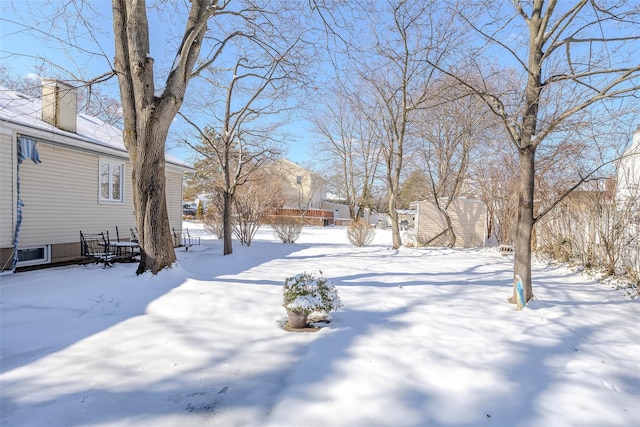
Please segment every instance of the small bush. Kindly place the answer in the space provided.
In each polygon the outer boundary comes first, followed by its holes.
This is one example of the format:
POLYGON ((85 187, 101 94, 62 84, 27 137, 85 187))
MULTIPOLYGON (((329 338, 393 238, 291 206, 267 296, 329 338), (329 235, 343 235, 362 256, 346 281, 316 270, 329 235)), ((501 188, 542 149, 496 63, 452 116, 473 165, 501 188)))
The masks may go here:
POLYGON ((342 305, 338 292, 334 284, 322 276, 321 270, 318 276, 312 273, 302 273, 285 279, 283 291, 283 307, 288 310, 293 311, 298 311, 306 313, 317 312, 327 313, 338 310, 342 305))
POLYGON ((372 241, 375 236, 376 230, 368 224, 361 222, 352 222, 347 229, 347 234, 348 238, 352 245, 359 247, 363 247, 369 245, 372 241))
POLYGON ((224 232, 224 226, 221 213, 216 209, 209 207, 206 211, 205 215, 202 219, 203 224, 206 231, 215 235, 218 239, 222 239, 224 232))
POLYGON ((298 238, 302 230, 303 226, 302 222, 295 218, 278 218, 270 225, 273 229, 275 236, 283 243, 294 243, 298 238))
POLYGON ((246 216, 241 218, 233 224, 233 234, 242 245, 251 246, 254 237, 258 230, 260 226, 259 222, 254 220, 248 219, 247 220, 246 216))
POLYGON ((414 247, 416 243, 416 234, 414 229, 410 229, 405 231, 402 235, 402 241, 404 246, 407 247, 414 247))
POLYGON ((224 233, 223 228, 223 224, 221 221, 217 221, 211 218, 205 218, 203 221, 204 229, 208 232, 216 236, 217 239, 222 239, 224 233))

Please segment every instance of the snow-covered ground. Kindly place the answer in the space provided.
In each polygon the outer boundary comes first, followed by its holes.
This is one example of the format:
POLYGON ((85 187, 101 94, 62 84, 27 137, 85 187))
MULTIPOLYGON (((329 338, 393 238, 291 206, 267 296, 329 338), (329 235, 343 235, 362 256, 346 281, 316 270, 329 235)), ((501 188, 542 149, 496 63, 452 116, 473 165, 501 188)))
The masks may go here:
POLYGON ((345 426, 540 426, 637 426, 640 419, 640 303, 565 268, 534 264, 534 291, 538 299, 520 313, 505 301, 511 293, 512 257, 502 257, 496 250, 390 249, 390 232, 379 230, 372 246, 356 249, 347 242, 345 228, 305 228, 297 244, 279 244, 268 228, 260 230, 251 248, 234 243, 234 254, 222 257, 221 241, 209 237, 196 223, 189 230, 202 236, 202 245, 177 250, 179 266, 156 275, 135 276, 135 264, 118 264, 109 270, 97 265, 64 267, 0 276, 1 342, 1 418, 3 426, 345 426), (287 275, 320 270, 337 285, 345 308, 332 315, 333 322, 314 333, 288 332, 282 329, 285 313, 281 305, 282 283, 287 275))

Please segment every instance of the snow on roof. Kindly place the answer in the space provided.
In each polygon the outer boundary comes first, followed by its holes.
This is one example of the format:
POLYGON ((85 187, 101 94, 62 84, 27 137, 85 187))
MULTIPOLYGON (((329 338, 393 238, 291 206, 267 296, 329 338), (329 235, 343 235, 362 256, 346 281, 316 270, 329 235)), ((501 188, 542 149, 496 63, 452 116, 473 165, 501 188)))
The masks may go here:
MULTIPOLYGON (((51 133, 76 139, 87 143, 111 148, 126 153, 126 149, 123 142, 122 131, 116 127, 105 122, 96 117, 80 113, 77 117, 77 128, 75 133, 62 130, 42 120, 41 116, 42 106, 41 98, 27 95, 4 87, 0 87, 0 121, 5 121, 51 133)), ((193 167, 166 153, 165 160, 169 163, 191 169, 193 167)))

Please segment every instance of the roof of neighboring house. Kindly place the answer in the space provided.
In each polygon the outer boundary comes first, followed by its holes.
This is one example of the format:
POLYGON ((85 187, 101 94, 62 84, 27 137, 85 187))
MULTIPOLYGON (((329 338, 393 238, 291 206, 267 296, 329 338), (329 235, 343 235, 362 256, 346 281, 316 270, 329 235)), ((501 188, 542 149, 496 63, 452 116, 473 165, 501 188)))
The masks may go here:
POLYGON ((324 181, 324 178, 320 176, 320 175, 301 165, 285 158, 279 158, 275 160, 274 164, 280 165, 280 167, 286 168, 289 172, 293 169, 300 172, 308 174, 311 176, 324 181))
MULTIPOLYGON (((0 86, 0 121, 8 122, 57 135, 63 136, 87 143, 88 147, 94 146, 96 150, 101 146, 123 152, 128 157, 123 141, 121 130, 114 126, 104 122, 98 118, 81 113, 77 115, 77 129, 75 133, 62 130, 42 120, 41 115, 42 103, 40 98, 26 95, 0 86)), ((166 162, 187 169, 193 169, 192 166, 168 154, 164 154, 166 162)))
MULTIPOLYGON (((480 200, 463 197, 457 197, 453 200, 466 203, 472 203, 485 204, 484 202, 480 200)), ((411 202, 411 205, 416 205, 419 203, 424 202, 435 203, 435 200, 431 199, 427 199, 423 200, 415 201, 411 202)), ((438 202, 444 202, 448 201, 448 197, 440 197, 438 202)))

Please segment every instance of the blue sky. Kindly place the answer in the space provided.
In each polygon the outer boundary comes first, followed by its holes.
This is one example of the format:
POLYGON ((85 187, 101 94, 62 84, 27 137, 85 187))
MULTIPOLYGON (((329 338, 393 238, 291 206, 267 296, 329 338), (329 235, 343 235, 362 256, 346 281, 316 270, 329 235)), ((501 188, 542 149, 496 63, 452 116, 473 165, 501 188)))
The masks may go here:
MULTIPOLYGON (((114 51, 111 16, 111 2, 106 0, 81 1, 75 2, 84 7, 82 14, 69 13, 70 24, 73 29, 68 36, 60 33, 58 42, 43 43, 44 35, 56 33, 51 28, 40 23, 35 30, 26 31, 24 27, 32 22, 43 22, 45 16, 49 16, 43 1, 9 0, 2 0, 1 7, 0 33, 2 38, 0 45, 0 61, 11 69, 14 74, 23 75, 33 72, 35 65, 43 63, 38 57, 43 56, 53 63, 62 65, 72 73, 88 79, 98 76, 110 70, 114 51), (69 37, 78 37, 72 44, 84 47, 86 51, 81 55, 69 55, 64 48, 64 42, 69 37), (97 24, 101 31, 82 33, 82 24, 72 21, 79 16, 97 24), (25 25, 15 24, 10 21, 23 23, 25 25)), ((167 10, 173 2, 154 2, 155 6, 166 9, 160 11, 163 20, 158 19, 151 7, 149 12, 151 51, 157 69, 168 68, 173 61, 175 34, 181 30, 181 11, 167 10)), ((313 125, 292 114, 283 130, 289 134, 287 158, 307 166, 314 162, 313 144, 317 137, 311 130, 313 125)), ((190 161, 193 155, 189 150, 175 147, 176 141, 169 138, 167 146, 171 148, 170 153, 183 160, 190 161)), ((526 35, 521 23, 508 28, 505 32, 510 38, 519 39, 526 35)), ((113 78, 101 87, 115 98, 119 97, 116 80, 113 78)), ((512 57, 505 55, 503 51, 497 51, 494 59, 503 65, 507 61, 514 62, 512 57)), ((54 67, 49 67, 51 74, 59 74, 54 67)), ((631 47, 639 44, 629 42, 629 51, 635 50, 631 47)), ((179 128, 180 119, 176 119, 175 128, 179 128)), ((178 7, 184 7, 183 3, 177 1, 178 7)), ((626 34, 624 29, 619 29, 622 35, 626 34)), ((566 7, 567 3, 559 2, 566 7)), ((53 2, 59 4, 68 2, 53 2)))
MULTIPOLYGON (((35 67, 43 64, 42 57, 74 74, 86 79, 90 79, 109 71, 114 53, 111 15, 111 2, 106 0, 92 2, 93 11, 84 10, 85 17, 97 23, 102 31, 89 34, 76 33, 78 40, 73 40, 74 45, 83 47, 86 51, 81 55, 69 53, 64 41, 44 41, 47 35, 56 33, 46 25, 42 25, 43 19, 49 12, 40 2, 30 2, 23 0, 10 2, 3 0, 1 4, 0 41, 0 62, 9 68, 12 74, 23 76, 34 72, 35 67), (35 28, 26 29, 30 24, 35 28), (31 23, 40 22, 38 25, 31 23)), ((171 33, 180 31, 180 21, 172 22, 172 16, 160 22, 151 12, 149 17, 151 53, 156 65, 156 75, 162 64, 173 62, 173 54, 171 33)), ((287 133, 290 137, 285 157, 293 161, 303 164, 309 163, 312 155, 309 151, 309 141, 314 137, 309 123, 299 118, 287 123, 281 130, 287 133)), ((179 147, 171 137, 167 142, 168 153, 188 162, 193 159, 194 154, 189 148, 179 147)), ((101 89, 118 100, 119 96, 116 78, 112 79, 101 85, 101 89)), ((172 128, 178 136, 183 133, 180 127, 180 118, 175 119, 176 126, 172 128)), ((44 70, 50 70, 51 75, 60 74, 60 70, 53 66, 47 64, 44 70)), ((60 33, 59 40, 68 40, 60 33)), ((79 24, 74 28, 83 28, 79 24)), ((46 75, 39 77, 51 77, 46 75)))

